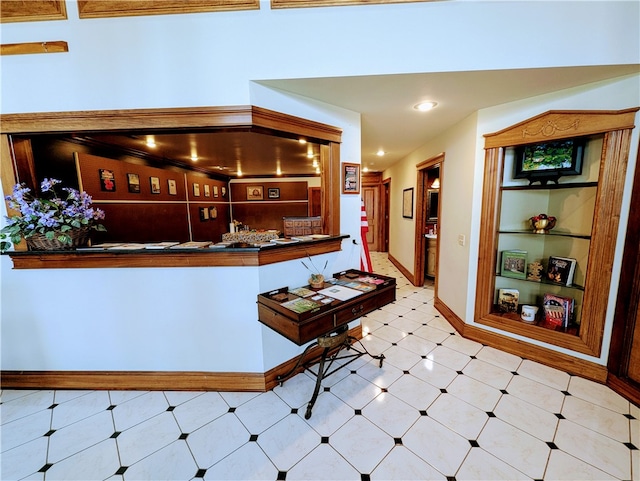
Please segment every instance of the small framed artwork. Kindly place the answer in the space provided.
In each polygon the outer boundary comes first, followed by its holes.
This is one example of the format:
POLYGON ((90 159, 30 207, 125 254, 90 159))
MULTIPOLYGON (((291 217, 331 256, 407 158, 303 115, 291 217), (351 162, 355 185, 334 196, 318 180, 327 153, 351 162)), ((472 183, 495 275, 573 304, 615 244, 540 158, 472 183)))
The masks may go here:
POLYGON ((514 166, 514 178, 524 178, 529 180, 530 184, 537 181, 544 185, 549 181, 557 183, 561 176, 581 175, 584 152, 585 140, 581 138, 574 138, 521 146, 516 149, 516 160, 514 166))
POLYGON ((360 194, 360 165, 351 163, 342 163, 342 194, 360 194))
POLYGON ((219 196, 219 192, 218 187, 219 186, 215 185, 213 187, 213 195, 214 197, 218 197, 219 196))
POLYGON ((160 194, 161 190, 160 189, 160 179, 157 177, 152 177, 154 176, 150 177, 150 181, 151 193, 154 194, 160 194))
POLYGON ((247 186, 246 190, 247 196, 247 200, 263 200, 263 186, 247 186))
POLYGON ((114 192, 116 191, 116 187, 114 173, 113 171, 105 169, 99 169, 101 191, 114 192))
POLYGON ((278 199, 280 196, 280 189, 278 188, 269 188, 268 191, 268 198, 271 199, 278 199))
POLYGON ((403 189, 402 217, 406 218, 413 218, 413 188, 403 189))
POLYGON ((216 206, 212 206, 210 207, 209 208, 209 215, 210 219, 217 219, 217 208, 216 206))
POLYGON ((177 195, 177 187, 176 180, 172 179, 168 179, 168 193, 171 195, 177 195))
POLYGON ((194 197, 199 197, 200 195, 200 185, 197 183, 193 183, 193 193, 194 197))
POLYGON ((128 191, 131 193, 139 193, 141 192, 139 175, 135 173, 127 173, 128 187, 128 191))
POLYGON ((221 188, 221 195, 223 198, 226 197, 226 188, 227 187, 223 186, 221 188))
POLYGON ((199 212, 200 222, 209 220, 209 209, 206 207, 201 207, 199 208, 199 212))
POLYGON ((204 184, 204 196, 206 197, 210 197, 210 188, 209 184, 204 184))

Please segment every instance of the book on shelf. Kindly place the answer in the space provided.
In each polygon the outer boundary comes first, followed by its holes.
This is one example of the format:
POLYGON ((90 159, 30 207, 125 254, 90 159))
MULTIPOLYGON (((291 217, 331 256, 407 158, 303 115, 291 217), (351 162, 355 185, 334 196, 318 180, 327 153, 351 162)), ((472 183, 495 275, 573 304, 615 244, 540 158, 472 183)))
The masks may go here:
POLYGON ((197 249, 207 247, 212 243, 209 241, 189 241, 187 242, 175 245, 170 247, 170 249, 197 249))
POLYGON ((527 251, 521 250, 506 250, 502 252, 500 275, 504 277, 508 277, 520 279, 526 279, 527 275, 527 251))
POLYGON ((557 327, 566 328, 571 324, 573 318, 575 303, 574 299, 549 293, 545 293, 543 297, 543 301, 544 321, 545 327, 549 327, 553 328, 557 327))
POLYGON ((497 303, 499 312, 508 313, 512 312, 516 313, 518 309, 519 295, 519 291, 515 289, 499 289, 498 294, 498 303, 497 303))
POLYGON ((302 297, 307 297, 316 294, 316 291, 311 290, 304 287, 299 287, 297 288, 289 289, 288 292, 295 295, 302 297))
POLYGON ((546 278, 550 281, 566 285, 572 285, 574 276, 577 263, 576 259, 556 256, 550 256, 548 262, 546 278))
POLYGON ((306 298, 299 297, 292 300, 282 303, 281 306, 285 307, 299 314, 302 313, 313 310, 321 306, 316 302, 306 298))

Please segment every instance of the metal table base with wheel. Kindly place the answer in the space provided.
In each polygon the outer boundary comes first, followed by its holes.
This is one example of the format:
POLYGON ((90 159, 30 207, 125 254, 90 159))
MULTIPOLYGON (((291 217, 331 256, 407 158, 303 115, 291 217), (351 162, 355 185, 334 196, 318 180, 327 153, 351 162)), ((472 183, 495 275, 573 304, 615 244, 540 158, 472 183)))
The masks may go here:
POLYGON ((302 366, 307 353, 316 346, 323 348, 320 360, 305 364, 304 368, 316 376, 316 382, 313 394, 307 406, 304 419, 309 419, 312 414, 312 409, 317 399, 321 385, 322 380, 364 355, 368 355, 374 359, 379 360, 379 367, 381 368, 385 359, 384 354, 376 355, 369 353, 360 340, 348 334, 348 326, 344 325, 332 332, 318 337, 316 341, 307 346, 294 367, 286 374, 275 378, 282 385, 302 366), (317 364, 317 371, 314 371, 311 367, 317 364), (356 342, 362 350, 355 347, 356 342), (334 363, 339 364, 334 367, 334 363))

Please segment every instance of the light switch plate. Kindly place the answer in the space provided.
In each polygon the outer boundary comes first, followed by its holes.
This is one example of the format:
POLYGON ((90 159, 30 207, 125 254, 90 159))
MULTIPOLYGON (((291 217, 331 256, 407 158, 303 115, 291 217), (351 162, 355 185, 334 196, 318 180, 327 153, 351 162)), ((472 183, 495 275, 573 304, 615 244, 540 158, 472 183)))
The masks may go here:
POLYGON ((458 237, 458 243, 460 246, 464 246, 466 242, 466 236, 462 234, 459 234, 458 237))

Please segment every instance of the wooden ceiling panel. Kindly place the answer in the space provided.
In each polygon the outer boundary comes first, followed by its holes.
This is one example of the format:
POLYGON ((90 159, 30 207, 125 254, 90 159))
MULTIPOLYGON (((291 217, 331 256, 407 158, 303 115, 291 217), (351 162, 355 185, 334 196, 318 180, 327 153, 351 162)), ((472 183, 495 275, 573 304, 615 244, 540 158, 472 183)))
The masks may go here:
POLYGON ((250 10, 260 8, 259 0, 78 0, 79 18, 97 18, 150 15, 177 14, 197 13, 223 11, 250 10))
POLYGON ((15 0, 2 0, 0 7, 0 23, 58 20, 67 20, 66 4, 64 0, 25 0, 21 1, 15 0))

